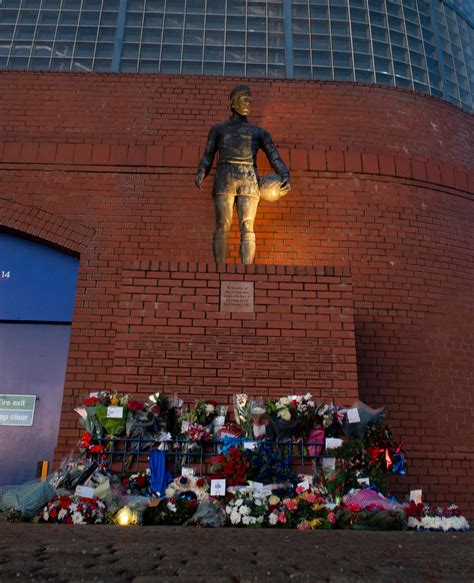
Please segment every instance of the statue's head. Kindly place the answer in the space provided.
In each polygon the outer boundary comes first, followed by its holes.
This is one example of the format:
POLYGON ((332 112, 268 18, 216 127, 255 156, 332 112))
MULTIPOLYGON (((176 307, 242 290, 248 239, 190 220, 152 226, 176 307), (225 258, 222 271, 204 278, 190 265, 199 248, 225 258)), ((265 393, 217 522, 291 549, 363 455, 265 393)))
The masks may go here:
POLYGON ((249 115, 251 110, 252 98, 250 87, 246 85, 238 85, 234 87, 229 96, 229 101, 231 110, 245 117, 249 115))

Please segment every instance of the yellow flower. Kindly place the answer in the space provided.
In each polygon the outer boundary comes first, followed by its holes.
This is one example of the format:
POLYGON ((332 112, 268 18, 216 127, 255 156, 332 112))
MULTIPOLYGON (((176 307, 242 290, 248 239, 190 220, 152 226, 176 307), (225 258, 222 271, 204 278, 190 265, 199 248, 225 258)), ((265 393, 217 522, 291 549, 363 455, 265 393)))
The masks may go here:
POLYGON ((318 511, 322 509, 324 505, 316 503, 312 505, 311 508, 314 511, 318 511))
POLYGON ((268 499, 268 503, 273 506, 279 505, 280 499, 279 497, 275 495, 271 495, 268 499))
POLYGON ((118 406, 120 402, 120 399, 116 396, 112 396, 110 400, 110 404, 113 406, 118 406))
POLYGON ((308 523, 310 528, 313 529, 314 529, 318 528, 321 524, 322 520, 320 519, 313 519, 308 523))

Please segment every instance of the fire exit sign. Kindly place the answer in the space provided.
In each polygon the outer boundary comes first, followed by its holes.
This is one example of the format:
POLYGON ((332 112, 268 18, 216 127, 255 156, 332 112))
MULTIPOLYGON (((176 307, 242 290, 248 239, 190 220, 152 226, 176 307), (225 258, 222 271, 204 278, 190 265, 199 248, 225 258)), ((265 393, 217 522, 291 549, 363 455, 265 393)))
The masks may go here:
POLYGON ((36 395, 10 395, 0 394, 0 425, 19 426, 31 426, 33 422, 36 399, 36 395))

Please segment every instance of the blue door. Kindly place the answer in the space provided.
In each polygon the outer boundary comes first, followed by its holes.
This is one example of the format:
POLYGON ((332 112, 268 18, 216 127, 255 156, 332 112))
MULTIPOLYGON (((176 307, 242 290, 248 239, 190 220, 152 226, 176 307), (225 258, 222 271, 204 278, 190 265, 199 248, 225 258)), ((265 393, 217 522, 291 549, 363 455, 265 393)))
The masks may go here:
POLYGON ((35 478, 37 462, 42 460, 52 461, 58 435, 75 290, 77 281, 78 259, 56 250, 22 238, 0 233, 0 398, 4 395, 36 395, 36 403, 31 426, 13 426, 7 415, 0 415, 0 485, 20 483, 35 478))

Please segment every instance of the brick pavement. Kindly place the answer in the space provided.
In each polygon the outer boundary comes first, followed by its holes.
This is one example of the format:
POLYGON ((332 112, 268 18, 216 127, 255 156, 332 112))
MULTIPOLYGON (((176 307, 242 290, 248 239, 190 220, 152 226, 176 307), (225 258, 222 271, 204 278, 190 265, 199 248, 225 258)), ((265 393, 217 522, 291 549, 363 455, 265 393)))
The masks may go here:
POLYGON ((407 582, 474 581, 473 533, 443 533, 328 531, 305 532, 276 530, 226 529, 204 529, 177 527, 130 527, 15 524, 0 522, 0 582, 19 581, 52 581, 56 582, 105 581, 143 583, 153 582, 242 583, 255 581, 348 582, 368 581, 407 582))

